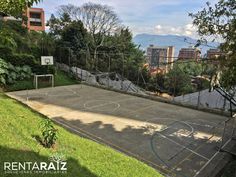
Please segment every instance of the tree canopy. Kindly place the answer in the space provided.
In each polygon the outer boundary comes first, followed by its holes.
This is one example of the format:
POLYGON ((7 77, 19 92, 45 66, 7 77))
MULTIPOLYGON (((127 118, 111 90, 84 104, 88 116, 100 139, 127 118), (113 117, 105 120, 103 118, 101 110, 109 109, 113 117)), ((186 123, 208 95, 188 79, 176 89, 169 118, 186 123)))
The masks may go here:
POLYGON ((5 13, 3 14, 10 15, 15 17, 19 17, 21 16, 23 11, 28 7, 31 7, 34 3, 38 3, 42 0, 1 0, 0 3, 0 12, 5 13))
POLYGON ((57 42, 58 52, 56 52, 61 59, 67 64, 76 63, 78 66, 88 70, 101 71, 105 71, 112 70, 130 79, 136 79, 139 68, 144 62, 144 57, 143 52, 132 42, 132 34, 130 30, 122 25, 116 13, 109 6, 91 3, 86 3, 79 7, 72 5, 64 5, 60 7, 56 16, 52 15, 48 22, 50 29, 50 34, 55 37, 57 42), (67 54, 68 59, 64 60, 67 54))
POLYGON ((198 27, 198 31, 199 35, 203 37, 208 36, 214 36, 212 37, 220 36, 223 41, 220 48, 225 54, 224 56, 221 56, 221 69, 223 74, 222 78, 221 83, 224 87, 229 88, 235 87, 236 83, 236 42, 235 44, 236 38, 236 0, 219 0, 216 4, 212 5, 208 2, 205 8, 195 14, 191 13, 190 15, 193 19, 193 23, 198 27))

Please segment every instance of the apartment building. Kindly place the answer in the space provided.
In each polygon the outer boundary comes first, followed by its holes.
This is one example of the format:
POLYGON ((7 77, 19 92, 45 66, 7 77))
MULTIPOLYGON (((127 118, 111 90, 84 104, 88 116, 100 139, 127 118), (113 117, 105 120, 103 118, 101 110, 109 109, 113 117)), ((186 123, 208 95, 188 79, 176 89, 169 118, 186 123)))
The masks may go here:
POLYGON ((173 67, 174 55, 174 47, 172 46, 158 46, 150 45, 147 49, 146 55, 147 53, 147 58, 149 66, 152 70, 155 69, 163 70, 163 72, 167 72, 173 67))
POLYGON ((222 55, 224 55, 224 53, 219 49, 210 49, 208 50, 206 55, 208 59, 211 59, 216 58, 222 55))
POLYGON ((200 59, 201 52, 200 49, 192 47, 188 47, 190 48, 182 48, 179 52, 178 59, 186 60, 190 59, 194 59, 196 60, 200 59))
POLYGON ((25 11, 25 15, 28 19, 27 23, 25 24, 26 26, 29 30, 40 31, 45 31, 45 17, 44 10, 41 8, 27 8, 26 13, 25 11))

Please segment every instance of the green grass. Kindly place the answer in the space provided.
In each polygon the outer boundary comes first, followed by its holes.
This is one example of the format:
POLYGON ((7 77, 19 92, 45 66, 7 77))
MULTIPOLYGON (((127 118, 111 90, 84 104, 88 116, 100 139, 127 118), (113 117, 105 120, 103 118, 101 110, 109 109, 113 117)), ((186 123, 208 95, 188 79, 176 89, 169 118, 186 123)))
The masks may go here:
MULTIPOLYGON (((58 69, 55 75, 55 86, 59 86, 68 85, 76 84, 80 81, 78 81, 70 77, 65 73, 59 70, 58 69)), ((32 78, 28 80, 18 81, 12 85, 7 86, 6 89, 8 91, 26 90, 27 89, 34 89, 33 80, 33 78, 32 78)), ((48 82, 48 78, 44 78, 44 81, 39 82, 39 88, 48 87, 52 86, 50 85, 52 84, 48 82)))
POLYGON ((55 149, 48 149, 39 144, 32 136, 36 135, 40 135, 39 125, 44 117, 5 95, 0 93, 0 149, 0 177, 13 177, 17 176, 24 177, 31 177, 43 176, 50 177, 54 176, 59 177, 63 176, 68 177, 161 177, 161 175, 152 168, 133 158, 127 156, 112 149, 111 148, 73 134, 61 127, 55 126, 59 131, 59 137, 55 149), (67 167, 68 169, 67 174, 16 174, 3 174, 3 162, 7 161, 10 162, 14 161, 19 162, 30 161, 35 162, 48 161, 49 156, 56 153, 64 154, 67 159, 67 167))

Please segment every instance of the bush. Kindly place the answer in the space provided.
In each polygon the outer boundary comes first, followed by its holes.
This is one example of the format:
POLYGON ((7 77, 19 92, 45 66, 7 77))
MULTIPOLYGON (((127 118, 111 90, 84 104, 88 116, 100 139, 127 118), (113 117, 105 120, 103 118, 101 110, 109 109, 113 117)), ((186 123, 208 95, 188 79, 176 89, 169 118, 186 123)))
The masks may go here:
POLYGON ((55 67, 53 66, 48 66, 36 65, 32 68, 32 72, 36 74, 55 74, 55 67))
POLYGON ((0 57, 5 60, 7 61, 9 57, 10 58, 11 58, 13 54, 12 54, 13 52, 12 48, 2 45, 0 45, 0 57))
POLYGON ((6 86, 8 84, 13 84, 17 81, 22 81, 20 80, 28 79, 30 78, 32 74, 31 69, 30 67, 25 65, 26 66, 20 67, 16 66, 16 67, 9 63, 5 62, 6 61, 0 58, 0 86, 6 86))
POLYGON ((11 63, 13 65, 18 66, 22 66, 27 65, 31 67, 34 67, 38 63, 33 55, 26 54, 22 53, 24 54, 14 54, 9 58, 7 58, 7 62, 11 63))
POLYGON ((20 67, 16 66, 16 67, 10 64, 8 64, 8 73, 6 79, 7 77, 7 84, 13 84, 17 81, 21 81, 27 79, 29 79, 30 78, 32 74, 31 69, 30 67, 25 65, 22 67, 20 67))
POLYGON ((6 78, 8 74, 8 65, 4 60, 0 58, 0 86, 2 86, 6 85, 6 78))
POLYGON ((51 120, 47 118, 48 119, 43 120, 41 123, 42 138, 42 142, 44 146, 48 148, 52 147, 55 143, 58 137, 57 136, 58 130, 54 128, 53 124, 51 120))
POLYGON ((26 35, 28 31, 26 27, 22 26, 22 21, 9 20, 7 21, 0 21, 0 26, 1 24, 2 28, 8 29, 12 29, 11 30, 16 32, 20 34, 21 35, 25 36, 26 35))

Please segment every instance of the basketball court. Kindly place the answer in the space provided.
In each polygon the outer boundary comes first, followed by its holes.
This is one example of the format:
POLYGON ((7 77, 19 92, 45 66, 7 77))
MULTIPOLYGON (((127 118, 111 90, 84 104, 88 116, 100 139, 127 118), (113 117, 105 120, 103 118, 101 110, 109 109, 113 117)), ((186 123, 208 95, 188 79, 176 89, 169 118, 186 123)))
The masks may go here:
MULTIPOLYGON (((144 162, 162 172, 171 176, 193 177, 200 173, 206 165, 212 162, 212 160, 218 152, 220 146, 222 147, 228 144, 228 139, 222 139, 222 134, 230 136, 236 132, 230 131, 226 133, 225 126, 225 122, 229 119, 227 117, 186 108, 170 104, 150 100, 143 98, 115 92, 84 85, 72 85, 59 87, 20 91, 8 93, 8 95, 26 104, 35 110, 49 117, 59 124, 77 134, 112 147, 126 154, 134 157, 144 162)), ((232 122, 231 126, 236 125, 232 122)))

